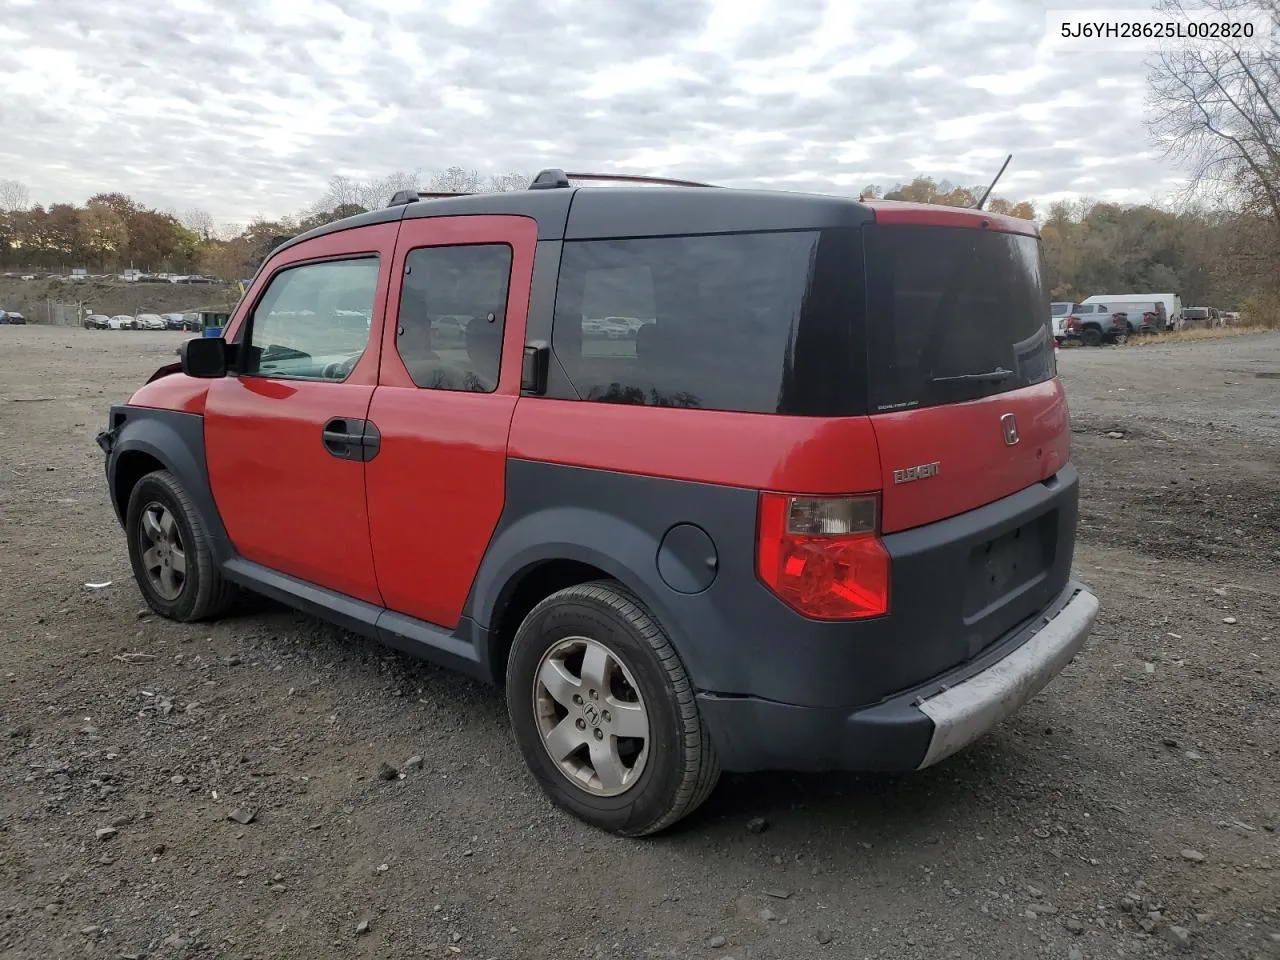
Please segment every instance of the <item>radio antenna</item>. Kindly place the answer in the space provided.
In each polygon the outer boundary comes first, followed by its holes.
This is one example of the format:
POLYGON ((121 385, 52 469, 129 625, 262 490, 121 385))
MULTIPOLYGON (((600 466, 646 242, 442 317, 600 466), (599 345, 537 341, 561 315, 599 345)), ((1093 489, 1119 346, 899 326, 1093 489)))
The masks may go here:
POLYGON ((1012 154, 1009 154, 995 177, 982 196, 975 205, 974 209, 982 209, 985 203, 991 194, 996 184, 1006 169, 1012 158, 1012 154))

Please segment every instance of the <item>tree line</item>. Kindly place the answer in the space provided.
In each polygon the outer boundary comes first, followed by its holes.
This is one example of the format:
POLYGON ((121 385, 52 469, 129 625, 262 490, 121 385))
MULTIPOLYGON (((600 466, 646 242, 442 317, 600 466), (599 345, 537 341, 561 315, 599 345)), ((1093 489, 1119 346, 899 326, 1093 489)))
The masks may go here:
MULTIPOLYGON (((1095 293, 1178 292, 1185 303, 1261 311, 1277 293, 1265 282, 1277 272, 1276 245, 1267 243, 1268 226, 1259 215, 1213 207, 1177 210, 1096 202, 1056 203, 1039 212, 1029 202, 993 197, 985 209, 1040 222, 1051 298, 1074 301, 1095 293)), ((257 219, 234 233, 218 232, 210 215, 201 209, 178 214, 155 211, 119 193, 97 194, 81 206, 61 202, 47 207, 13 202, 22 193, 11 181, 0 194, 0 268, 64 272, 75 267, 103 273, 134 267, 146 271, 208 274, 231 282, 250 275, 276 244, 316 226, 384 205, 398 189, 417 189, 422 180, 413 174, 397 173, 370 182, 335 175, 317 205, 279 220, 257 219)), ((921 177, 888 189, 869 184, 861 197, 972 207, 984 190, 921 177)), ((455 167, 424 180, 428 190, 475 192, 525 189, 529 178, 518 173, 486 178, 473 171, 455 167)))

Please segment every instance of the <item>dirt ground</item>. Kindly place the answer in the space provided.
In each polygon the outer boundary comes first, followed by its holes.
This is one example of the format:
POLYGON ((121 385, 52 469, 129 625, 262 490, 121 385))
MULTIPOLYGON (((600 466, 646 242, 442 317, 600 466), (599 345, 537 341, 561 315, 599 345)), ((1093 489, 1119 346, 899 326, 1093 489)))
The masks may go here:
POLYGON ((1063 351, 1059 362, 1073 406, 1075 458, 1084 480, 1076 571, 1101 595, 1103 611, 1084 653, 1036 699, 980 743, 932 770, 904 777, 758 775, 726 778, 705 807, 667 836, 641 842, 611 839, 552 810, 523 771, 498 693, 265 602, 216 625, 180 626, 148 616, 130 576, 123 539, 109 507, 95 436, 114 402, 172 357, 182 334, 93 332, 0 326, 0 947, 1 960, 55 957, 398 958, 938 958, 1280 957, 1280 507, 1280 334, 1193 344, 1063 351), (227 817, 236 810, 256 813, 246 825, 227 817), (384 761, 403 776, 378 778, 384 761))

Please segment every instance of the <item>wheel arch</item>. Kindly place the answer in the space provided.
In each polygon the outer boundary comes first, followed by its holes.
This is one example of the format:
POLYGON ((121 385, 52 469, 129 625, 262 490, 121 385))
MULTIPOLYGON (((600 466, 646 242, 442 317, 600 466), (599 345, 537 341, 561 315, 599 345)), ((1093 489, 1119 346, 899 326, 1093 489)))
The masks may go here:
POLYGON ((471 616, 484 630, 487 646, 484 656, 496 684, 504 682, 509 649, 520 624, 537 603, 561 589, 596 580, 612 580, 641 603, 660 626, 683 661, 686 652, 671 625, 676 622, 663 597, 664 588, 655 566, 660 543, 651 534, 621 519, 585 509, 560 506, 529 515, 495 534, 473 585, 468 607, 471 616))
POLYGON ((204 449, 203 418, 195 414, 125 407, 108 462, 108 482, 113 506, 122 525, 127 513, 129 497, 136 483, 152 470, 163 469, 173 474, 192 499, 210 536, 216 563, 224 560, 229 548, 225 531, 209 486, 204 449))

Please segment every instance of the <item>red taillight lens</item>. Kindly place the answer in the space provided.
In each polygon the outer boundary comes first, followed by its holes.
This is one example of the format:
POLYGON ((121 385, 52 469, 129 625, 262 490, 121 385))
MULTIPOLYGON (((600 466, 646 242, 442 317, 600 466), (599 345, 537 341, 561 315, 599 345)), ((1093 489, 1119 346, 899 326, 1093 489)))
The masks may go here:
POLYGON ((1080 328, 1081 322, 1078 317, 1071 316, 1066 319, 1066 328, 1072 330, 1076 330, 1080 328))
POLYGON ((878 535, 878 497, 870 496, 839 498, 814 498, 765 493, 761 496, 757 551, 757 571, 761 580, 784 602, 809 618, 828 620, 858 619, 884 615, 889 609, 890 558, 878 535))

